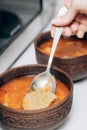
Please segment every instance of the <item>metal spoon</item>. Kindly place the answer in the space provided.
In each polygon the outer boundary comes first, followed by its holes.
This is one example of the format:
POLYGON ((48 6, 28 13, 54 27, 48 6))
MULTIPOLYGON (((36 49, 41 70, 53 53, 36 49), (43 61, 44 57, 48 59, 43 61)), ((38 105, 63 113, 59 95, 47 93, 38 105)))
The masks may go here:
MULTIPOLYGON (((53 58, 57 45, 63 30, 63 27, 59 27, 57 28, 56 26, 55 33, 53 43, 50 55, 47 67, 46 71, 39 74, 34 78, 30 87, 31 90, 34 90, 35 88, 35 86, 39 88, 40 89, 42 89, 48 82, 49 84, 49 85, 51 88, 53 93, 55 93, 56 87, 56 82, 54 77, 53 79, 53 76, 50 72, 50 70, 53 58), (51 79, 50 81, 49 83, 49 79, 51 79)), ((64 7, 59 11, 58 16, 58 17, 64 15, 62 14, 66 13, 67 10, 66 7, 64 7)))

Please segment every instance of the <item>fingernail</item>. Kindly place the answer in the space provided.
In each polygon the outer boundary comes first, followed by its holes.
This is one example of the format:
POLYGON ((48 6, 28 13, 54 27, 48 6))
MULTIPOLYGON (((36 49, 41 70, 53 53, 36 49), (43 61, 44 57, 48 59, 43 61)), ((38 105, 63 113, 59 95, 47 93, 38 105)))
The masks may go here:
POLYGON ((83 32, 79 31, 78 30, 77 37, 79 38, 83 38, 84 34, 83 32))
POLYGON ((67 37, 71 35, 70 33, 66 31, 66 32, 63 33, 65 37, 66 35, 67 37))
POLYGON ((59 16, 58 18, 54 18, 51 22, 53 24, 59 23, 61 20, 61 18, 59 16))
POLYGON ((75 31, 78 29, 77 26, 73 25, 72 24, 71 28, 74 32, 75 31))

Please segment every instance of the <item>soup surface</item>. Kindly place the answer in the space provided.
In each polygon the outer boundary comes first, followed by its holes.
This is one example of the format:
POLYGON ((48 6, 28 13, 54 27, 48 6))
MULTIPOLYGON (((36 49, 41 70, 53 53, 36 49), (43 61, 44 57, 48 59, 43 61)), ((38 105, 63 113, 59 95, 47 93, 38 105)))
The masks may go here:
MULTIPOLYGON (((61 37, 57 47, 56 50, 55 55, 56 57, 67 58, 75 57, 85 55, 87 55, 87 41, 85 40, 73 38, 67 38, 61 37)), ((43 42, 43 44, 41 44, 39 48, 41 52, 43 52, 45 54, 49 55, 51 51, 51 48, 53 40, 52 39, 48 39, 50 40, 43 42)))
MULTIPOLYGON (((26 94, 29 93, 30 89, 29 87, 34 77, 21 77, 16 79, 15 79, 3 85, 0 89, 0 104, 2 104, 10 108, 19 109, 23 110, 23 99, 26 94)), ((69 93, 69 91, 65 84, 62 82, 58 80, 56 81, 57 83, 57 87, 56 92, 57 98, 53 101, 51 105, 52 105, 56 104, 60 102, 66 98, 69 93)))

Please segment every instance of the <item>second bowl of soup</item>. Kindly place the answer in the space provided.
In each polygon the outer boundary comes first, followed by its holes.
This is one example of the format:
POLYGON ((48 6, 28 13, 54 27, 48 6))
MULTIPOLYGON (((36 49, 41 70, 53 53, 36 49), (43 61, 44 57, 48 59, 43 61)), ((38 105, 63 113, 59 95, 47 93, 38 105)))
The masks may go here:
MULTIPOLYGON (((59 41, 58 45, 56 49, 55 55, 54 56, 53 65, 59 68, 61 68, 67 72, 71 77, 73 80, 74 81, 80 80, 86 77, 87 77, 87 37, 85 37, 82 39, 77 39, 79 38, 72 36, 74 37, 62 37, 62 35, 59 41)), ((46 64, 48 63, 48 59, 50 54, 53 40, 51 37, 50 32, 45 32, 36 37, 35 42, 35 47, 37 62, 41 64, 46 64)))

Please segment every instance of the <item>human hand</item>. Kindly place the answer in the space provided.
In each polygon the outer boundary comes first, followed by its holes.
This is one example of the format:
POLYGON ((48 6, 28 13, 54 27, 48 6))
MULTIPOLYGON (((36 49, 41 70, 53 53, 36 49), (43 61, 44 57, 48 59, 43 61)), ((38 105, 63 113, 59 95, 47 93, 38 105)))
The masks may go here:
POLYGON ((87 0, 76 0, 78 1, 74 0, 65 0, 64 5, 64 7, 65 5, 68 9, 67 13, 63 16, 59 17, 59 18, 57 17, 52 20, 52 25, 51 34, 53 38, 54 36, 55 25, 56 26, 62 26, 64 27, 62 35, 66 36, 77 35, 77 37, 81 38, 83 37, 85 32, 87 32, 87 0))

